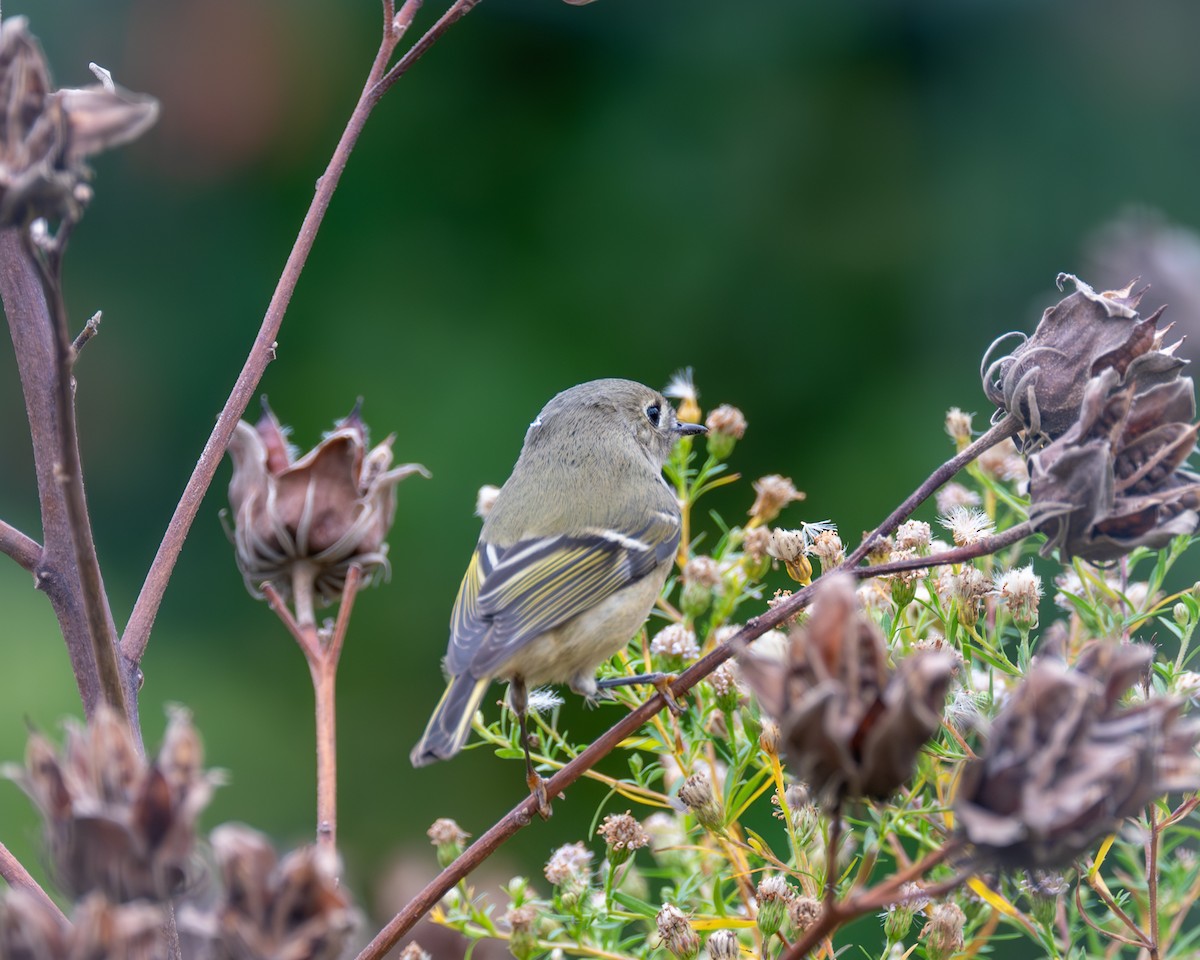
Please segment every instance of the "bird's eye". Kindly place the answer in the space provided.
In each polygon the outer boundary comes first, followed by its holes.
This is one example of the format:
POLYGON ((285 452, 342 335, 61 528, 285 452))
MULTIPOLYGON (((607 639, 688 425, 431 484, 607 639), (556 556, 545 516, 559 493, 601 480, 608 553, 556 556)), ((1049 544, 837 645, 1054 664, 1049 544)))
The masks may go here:
POLYGON ((656 427, 659 426, 661 410, 659 405, 656 403, 649 406, 645 411, 648 418, 652 425, 656 427))

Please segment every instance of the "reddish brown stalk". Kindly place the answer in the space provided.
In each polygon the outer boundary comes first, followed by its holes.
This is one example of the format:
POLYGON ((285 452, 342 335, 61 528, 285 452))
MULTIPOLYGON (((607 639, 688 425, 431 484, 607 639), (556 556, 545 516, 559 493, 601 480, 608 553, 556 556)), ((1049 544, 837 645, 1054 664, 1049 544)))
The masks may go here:
MULTIPOLYGON (((310 616, 302 612, 299 619, 290 611, 276 589, 269 582, 262 587, 269 604, 299 645, 308 663, 314 691, 315 710, 317 775, 317 843, 332 850, 336 848, 337 809, 336 686, 337 669, 355 599, 362 580, 362 569, 353 564, 348 572, 340 601, 339 611, 332 633, 326 641, 310 616)), ((308 608, 307 601, 298 601, 298 607, 308 608)))
POLYGON ((85 713, 90 717, 101 702, 131 700, 136 686, 136 670, 129 663, 116 666, 116 652, 111 642, 115 631, 94 552, 78 461, 70 370, 71 342, 60 343, 60 298, 48 298, 41 270, 24 232, 15 228, 0 230, 0 292, 13 343, 31 436, 44 542, 36 559, 30 554, 31 539, 6 535, 22 565, 31 560, 36 587, 47 594, 62 632, 85 713), (107 665, 102 673, 97 667, 97 647, 107 665), (114 672, 121 678, 114 684, 114 672))
POLYGON ((58 907, 22 865, 1 842, 0 844, 0 875, 11 888, 21 888, 38 898, 44 906, 59 918, 65 924, 67 920, 58 907))
POLYGON ((28 572, 34 573, 42 555, 42 549, 41 545, 4 521, 0 521, 0 552, 9 556, 28 572))
MULTIPOLYGON (((137 664, 143 656, 162 598, 188 532, 214 476, 235 427, 274 356, 276 341, 284 315, 343 170, 370 114, 387 87, 380 83, 388 73, 387 64, 420 7, 420 0, 408 0, 394 16, 392 3, 385 1, 383 37, 362 92, 323 175, 318 180, 314 196, 277 285, 249 355, 207 441, 168 526, 121 639, 121 650, 127 659, 137 664)), ((393 71, 406 63, 405 70, 427 50, 440 33, 418 50, 425 37, 394 66, 393 71)))

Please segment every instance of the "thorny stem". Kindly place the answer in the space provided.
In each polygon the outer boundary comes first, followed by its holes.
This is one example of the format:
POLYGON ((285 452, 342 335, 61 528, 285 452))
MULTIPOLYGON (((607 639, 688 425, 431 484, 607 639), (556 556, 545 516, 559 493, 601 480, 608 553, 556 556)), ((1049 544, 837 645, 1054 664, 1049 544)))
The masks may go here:
MULTIPOLYGON (((382 41, 359 98, 323 175, 317 182, 315 193, 244 365, 192 472, 155 556, 121 640, 123 655, 134 664, 141 660, 169 579, 201 502, 212 481, 236 425, 275 354, 276 340, 288 305, 342 172, 371 112, 387 87, 381 87, 388 63, 420 6, 419 0, 408 0, 394 17, 391 2, 384 3, 384 25, 382 41)), ((404 55, 392 72, 404 65, 405 71, 437 39, 435 35, 426 43, 424 38, 404 55)))
POLYGON ((23 889, 38 899, 41 903, 61 920, 64 925, 68 922, 58 907, 44 890, 4 845, 0 842, 0 875, 10 887, 23 889))

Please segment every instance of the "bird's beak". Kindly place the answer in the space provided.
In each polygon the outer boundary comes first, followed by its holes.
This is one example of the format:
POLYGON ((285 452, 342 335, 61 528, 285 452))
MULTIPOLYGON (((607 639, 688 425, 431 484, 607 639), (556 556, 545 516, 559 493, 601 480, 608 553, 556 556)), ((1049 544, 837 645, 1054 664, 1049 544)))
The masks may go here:
POLYGON ((688 436, 707 433, 707 428, 704 424, 681 422, 677 422, 675 426, 675 432, 681 436, 688 436))

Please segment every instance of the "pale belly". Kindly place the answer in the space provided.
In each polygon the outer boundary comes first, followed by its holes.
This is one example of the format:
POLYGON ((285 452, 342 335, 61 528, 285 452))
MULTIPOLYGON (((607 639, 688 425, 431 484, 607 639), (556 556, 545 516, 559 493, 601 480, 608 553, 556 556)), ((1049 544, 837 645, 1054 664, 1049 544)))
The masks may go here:
POLYGON ((661 590, 669 566, 665 565, 662 572, 655 571, 635 584, 604 600, 567 623, 532 640, 503 665, 496 675, 505 679, 522 678, 528 687, 548 683, 571 683, 576 687, 591 688, 596 667, 625 646, 642 625, 661 590))

